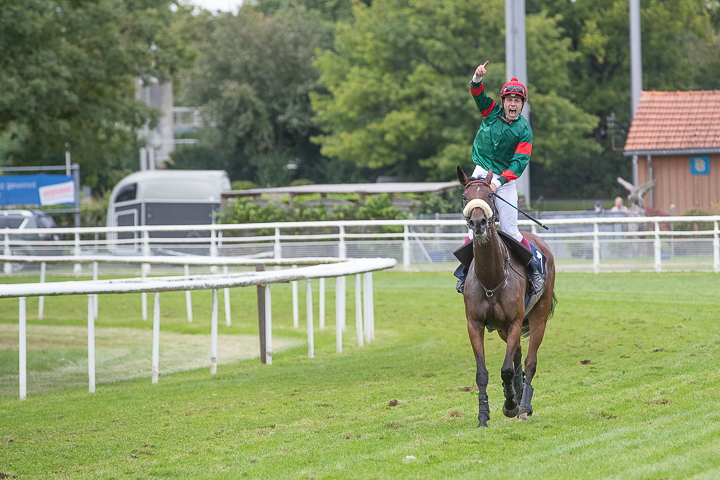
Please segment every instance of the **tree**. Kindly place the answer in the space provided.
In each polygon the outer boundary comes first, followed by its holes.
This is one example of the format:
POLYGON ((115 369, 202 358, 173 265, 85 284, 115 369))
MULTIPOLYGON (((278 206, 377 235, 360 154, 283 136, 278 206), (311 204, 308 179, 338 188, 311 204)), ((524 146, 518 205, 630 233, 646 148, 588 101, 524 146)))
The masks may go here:
MULTIPOLYGON (((408 180, 448 179, 453 177, 456 165, 469 166, 470 148, 480 117, 467 89, 467 83, 480 60, 489 60, 492 64, 484 83, 490 92, 498 92, 504 80, 504 1, 496 0, 480 3, 463 0, 377 0, 369 7, 359 3, 354 6, 355 22, 351 25, 338 25, 335 50, 322 52, 317 64, 329 94, 316 93, 311 96, 318 120, 326 130, 316 138, 324 155, 352 161, 362 166, 381 167, 408 180)), ((530 101, 532 106, 536 142, 532 161, 549 165, 566 154, 586 158, 597 149, 596 143, 586 138, 597 123, 597 119, 581 110, 563 95, 570 82, 568 66, 575 55, 557 25, 559 19, 539 13, 528 18, 528 64, 530 78, 538 79, 530 83, 530 101)))
POLYGON ((237 14, 204 19, 207 34, 199 47, 200 54, 194 69, 184 82, 185 93, 195 104, 201 106, 206 123, 214 133, 206 132, 203 139, 225 158, 233 180, 252 180, 261 185, 281 185, 290 181, 293 171, 286 167, 301 167, 319 154, 317 147, 309 142, 310 135, 317 132, 308 95, 318 88, 318 73, 313 66, 316 48, 324 48, 330 44, 330 33, 324 26, 318 14, 295 7, 284 9, 271 16, 255 11, 251 6, 242 6, 237 14))
POLYGON ((29 165, 61 162, 66 149, 82 167, 83 183, 100 188, 113 183, 127 156, 137 143, 136 130, 148 122, 156 122, 159 113, 135 99, 135 78, 148 82, 153 77, 166 81, 190 57, 178 35, 178 23, 190 10, 165 0, 128 0, 121 2, 109 0, 31 0, 13 1, 1 0, 2 27, 0 35, 0 130, 5 133, 5 163, 29 165))

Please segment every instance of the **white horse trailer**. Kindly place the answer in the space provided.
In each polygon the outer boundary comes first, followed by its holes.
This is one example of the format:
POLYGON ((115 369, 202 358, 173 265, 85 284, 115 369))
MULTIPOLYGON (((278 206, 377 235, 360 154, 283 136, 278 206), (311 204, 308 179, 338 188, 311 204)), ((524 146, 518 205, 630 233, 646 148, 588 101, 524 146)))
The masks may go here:
MULTIPOLYGON (((205 170, 153 170, 133 173, 122 179, 113 189, 108 207, 107 223, 108 227, 121 226, 179 225, 202 225, 214 223, 214 214, 221 206, 221 193, 231 189, 230 179, 225 171, 205 170)), ((208 236, 208 231, 202 232, 162 232, 152 233, 151 237, 178 238, 208 236)), ((133 252, 139 253, 140 246, 138 242, 116 244, 112 250, 126 254, 133 252)), ((137 233, 120 233, 111 236, 116 240, 139 239, 137 233)))

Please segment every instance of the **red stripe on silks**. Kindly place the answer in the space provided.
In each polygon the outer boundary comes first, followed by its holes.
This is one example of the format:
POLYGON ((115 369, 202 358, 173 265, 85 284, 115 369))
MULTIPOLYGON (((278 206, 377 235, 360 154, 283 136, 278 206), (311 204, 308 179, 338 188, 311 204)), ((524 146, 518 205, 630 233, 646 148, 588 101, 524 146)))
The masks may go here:
POLYGON ((532 148, 532 144, 528 142, 520 142, 517 147, 515 153, 525 154, 527 155, 531 155, 532 148))
POLYGON ((472 88, 474 87, 470 86, 470 91, 473 96, 477 96, 481 94, 482 93, 484 88, 483 84, 481 84, 479 88, 472 88))
POLYGON ((503 176, 508 179, 508 181, 514 180, 518 178, 518 177, 516 174, 509 170, 506 170, 502 172, 501 176, 503 176))
POLYGON ((481 115, 484 117, 487 117, 491 112, 495 106, 495 101, 493 100, 491 105, 488 109, 484 110, 481 111, 481 115))

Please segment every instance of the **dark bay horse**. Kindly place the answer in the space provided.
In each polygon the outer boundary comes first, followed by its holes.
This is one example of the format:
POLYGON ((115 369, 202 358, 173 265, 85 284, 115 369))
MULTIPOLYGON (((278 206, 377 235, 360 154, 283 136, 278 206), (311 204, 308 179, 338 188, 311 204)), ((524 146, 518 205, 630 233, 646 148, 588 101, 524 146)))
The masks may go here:
POLYGON ((554 294, 555 271, 552 253, 544 241, 530 232, 521 233, 547 257, 544 291, 526 316, 524 298, 527 286, 527 275, 525 266, 518 261, 498 235, 495 224, 493 204, 493 193, 490 187, 493 175, 491 169, 484 180, 470 180, 458 166, 458 178, 464 186, 463 201, 468 226, 474 232, 473 247, 473 261, 470 266, 463 292, 469 337, 475 355, 477 371, 476 382, 479 389, 479 427, 486 427, 489 416, 489 406, 487 393, 488 373, 485 362, 484 330, 497 331, 501 339, 507 343, 506 353, 501 372, 505 400, 502 412, 509 418, 517 416, 519 421, 525 421, 533 412, 531 403, 533 392, 532 381, 536 372, 538 350, 543 338, 547 321, 552 315, 556 301, 554 294), (521 335, 529 333, 529 345, 525 362, 524 383, 520 341, 521 335))

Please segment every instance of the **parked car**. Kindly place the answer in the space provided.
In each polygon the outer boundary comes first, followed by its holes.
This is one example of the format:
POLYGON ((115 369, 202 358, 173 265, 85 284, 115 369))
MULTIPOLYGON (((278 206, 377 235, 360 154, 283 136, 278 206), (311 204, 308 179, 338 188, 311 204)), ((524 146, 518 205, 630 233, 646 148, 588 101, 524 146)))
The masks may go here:
MULTIPOLYGON (((30 229, 45 229, 58 228, 53 219, 47 214, 41 211, 17 210, 0 210, 0 229, 15 229, 19 230, 30 229)), ((31 241, 37 240, 54 241, 60 240, 59 236, 49 231, 47 234, 30 234, 12 235, 11 239, 31 241)))
MULTIPOLYGON (((50 243, 45 244, 45 242, 60 241, 60 236, 54 233, 49 229, 58 228, 53 219, 47 214, 41 211, 17 210, 0 210, 0 235, 2 235, 2 229, 8 229, 21 231, 28 229, 48 229, 48 234, 14 234, 10 236, 10 241, 25 241, 37 243, 33 245, 11 246, 11 254, 23 256, 38 255, 52 255, 61 254, 58 247, 50 243)), ((34 264, 23 264, 16 263, 12 264, 12 271, 17 271, 29 268, 39 268, 39 266, 34 264)))

